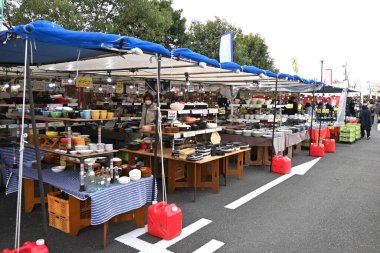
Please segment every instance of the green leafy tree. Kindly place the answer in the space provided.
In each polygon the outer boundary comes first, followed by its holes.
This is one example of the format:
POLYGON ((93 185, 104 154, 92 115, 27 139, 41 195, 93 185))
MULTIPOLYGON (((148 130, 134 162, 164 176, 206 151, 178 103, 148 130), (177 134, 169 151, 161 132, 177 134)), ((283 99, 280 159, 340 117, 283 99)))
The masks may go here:
POLYGON ((257 34, 252 34, 244 35, 241 29, 229 23, 224 19, 215 17, 215 20, 209 20, 205 23, 197 21, 192 22, 189 31, 187 47, 197 52, 205 55, 211 58, 219 59, 220 36, 227 32, 231 32, 234 36, 234 61, 242 65, 253 65, 263 69, 278 71, 275 67, 273 59, 270 57, 268 49, 264 39, 257 34))
POLYGON ((88 31, 96 31, 133 36, 146 40, 163 44, 167 47, 173 48, 183 44, 186 39, 185 28, 186 19, 182 17, 182 10, 174 10, 171 6, 172 0, 69 0, 9 0, 5 2, 5 17, 10 25, 25 24, 34 20, 43 19, 52 21, 57 23, 68 29, 88 31))

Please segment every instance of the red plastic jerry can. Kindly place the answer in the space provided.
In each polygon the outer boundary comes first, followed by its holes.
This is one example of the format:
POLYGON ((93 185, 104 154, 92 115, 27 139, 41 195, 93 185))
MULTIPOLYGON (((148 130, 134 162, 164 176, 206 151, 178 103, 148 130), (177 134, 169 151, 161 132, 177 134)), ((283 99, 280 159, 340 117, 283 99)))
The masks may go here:
POLYGON ((170 240, 176 237, 181 234, 182 230, 182 213, 181 209, 174 204, 168 204, 163 201, 152 205, 148 207, 148 233, 152 235, 166 240, 170 240))
POLYGON ((289 157, 285 156, 274 156, 272 160, 272 172, 278 173, 281 174, 289 174, 291 171, 291 160, 289 157))
POLYGON ((325 139, 323 140, 323 144, 325 147, 325 152, 328 153, 335 153, 335 140, 333 139, 325 139))
MULTIPOLYGON (((25 242, 23 246, 20 247, 18 252, 21 253, 49 253, 49 251, 46 245, 45 246, 45 241, 42 239, 40 239, 35 242, 28 242, 30 241, 25 242)), ((12 250, 10 249, 5 249, 1 251, 3 252, 1 253, 17 253, 17 249, 12 250)))
POLYGON ((312 143, 310 146, 310 156, 319 157, 323 157, 325 152, 324 147, 324 145, 322 144, 312 143))

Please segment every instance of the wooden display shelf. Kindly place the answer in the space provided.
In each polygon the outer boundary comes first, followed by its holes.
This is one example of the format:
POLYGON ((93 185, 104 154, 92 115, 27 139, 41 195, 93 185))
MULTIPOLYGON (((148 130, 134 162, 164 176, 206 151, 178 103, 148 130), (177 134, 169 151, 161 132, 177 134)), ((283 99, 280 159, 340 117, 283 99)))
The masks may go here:
MULTIPOLYGON (((38 149, 42 151, 56 154, 74 158, 79 158, 77 159, 83 158, 87 158, 97 156, 107 155, 118 152, 118 150, 114 150, 101 152, 95 152, 88 154, 71 154, 63 153, 47 148, 42 147, 38 147, 38 149)), ((35 149, 35 146, 31 145, 24 145, 27 147, 35 149)))
MULTIPOLYGON (((59 118, 47 117, 39 115, 36 115, 35 118, 36 121, 54 122, 58 122, 62 121, 67 122, 100 122, 105 121, 116 120, 116 118, 108 119, 86 119, 78 118, 74 119, 68 118, 59 118)), ((21 114, 13 113, 14 114, 10 114, 10 116, 13 116, 21 118, 22 115, 21 114)), ((25 114, 25 119, 31 119, 31 115, 25 114)))

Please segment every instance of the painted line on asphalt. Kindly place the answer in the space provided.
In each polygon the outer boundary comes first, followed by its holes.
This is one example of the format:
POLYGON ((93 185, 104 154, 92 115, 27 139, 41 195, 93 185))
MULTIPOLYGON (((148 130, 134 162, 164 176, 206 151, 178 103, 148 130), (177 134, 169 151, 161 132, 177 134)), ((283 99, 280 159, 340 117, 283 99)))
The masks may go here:
POLYGON ((192 253, 210 253, 214 252, 223 246, 225 243, 222 242, 214 239, 212 239, 212 240, 205 244, 201 247, 192 253))
POLYGON ((202 228, 211 223, 213 221, 203 218, 199 220, 183 229, 181 234, 175 238, 171 240, 162 240, 154 244, 157 246, 161 248, 167 248, 174 244, 183 239, 202 228))
POLYGON ((182 233, 174 239, 170 240, 161 240, 154 244, 149 243, 141 239, 137 238, 138 237, 146 233, 147 233, 147 225, 143 228, 139 228, 118 237, 114 239, 133 248, 134 248, 144 253, 168 253, 172 252, 166 249, 171 246, 192 234, 211 223, 213 221, 203 218, 195 222, 182 229, 182 233))
POLYGON ((293 167, 290 174, 287 174, 280 177, 266 184, 236 200, 225 206, 225 208, 233 210, 250 201, 265 192, 277 185, 283 182, 291 177, 296 174, 299 175, 303 175, 317 163, 317 162, 322 158, 320 157, 310 161, 297 166, 293 167))

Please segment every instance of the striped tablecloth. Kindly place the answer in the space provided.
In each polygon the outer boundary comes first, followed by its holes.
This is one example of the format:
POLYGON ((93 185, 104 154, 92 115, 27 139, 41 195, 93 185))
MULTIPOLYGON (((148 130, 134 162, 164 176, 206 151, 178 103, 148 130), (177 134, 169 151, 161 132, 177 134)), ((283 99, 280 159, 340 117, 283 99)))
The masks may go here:
MULTIPOLYGON (((7 183, 6 193, 7 195, 11 193, 17 192, 18 184, 17 176, 14 174, 18 174, 18 170, 14 171, 12 170, 13 164, 13 147, 0 147, 0 161, 4 164, 6 169, 7 175, 6 174, 8 185, 7 183)), ((29 164, 33 161, 36 161, 35 152, 35 150, 30 148, 24 148, 24 165, 29 164)), ((16 163, 19 164, 19 157, 20 155, 19 150, 19 146, 17 146, 16 149, 16 163)), ((45 154, 41 151, 41 155, 45 154)))
MULTIPOLYGON (((145 178, 122 185, 118 184, 114 184, 107 188, 93 193, 79 192, 79 173, 68 170, 58 173, 51 172, 50 166, 43 165, 43 182, 56 187, 81 200, 89 198, 91 199, 91 225, 98 225, 107 221, 116 215, 128 212, 141 207, 147 203, 151 202, 152 188, 152 183, 153 177, 145 178)), ((13 192, 17 192, 18 174, 18 170, 12 170, 12 165, 9 170, 14 172, 14 173, 10 180, 8 187, 13 192)), ((24 177, 37 180, 38 178, 37 171, 28 166, 24 166, 24 177)), ((2 157, 6 154, 0 150, 2 157)), ((12 155, 11 164, 13 163, 13 155, 12 155)), ((12 154, 14 149, 10 148, 12 154)), ((157 197, 157 189, 155 192, 157 197)))

